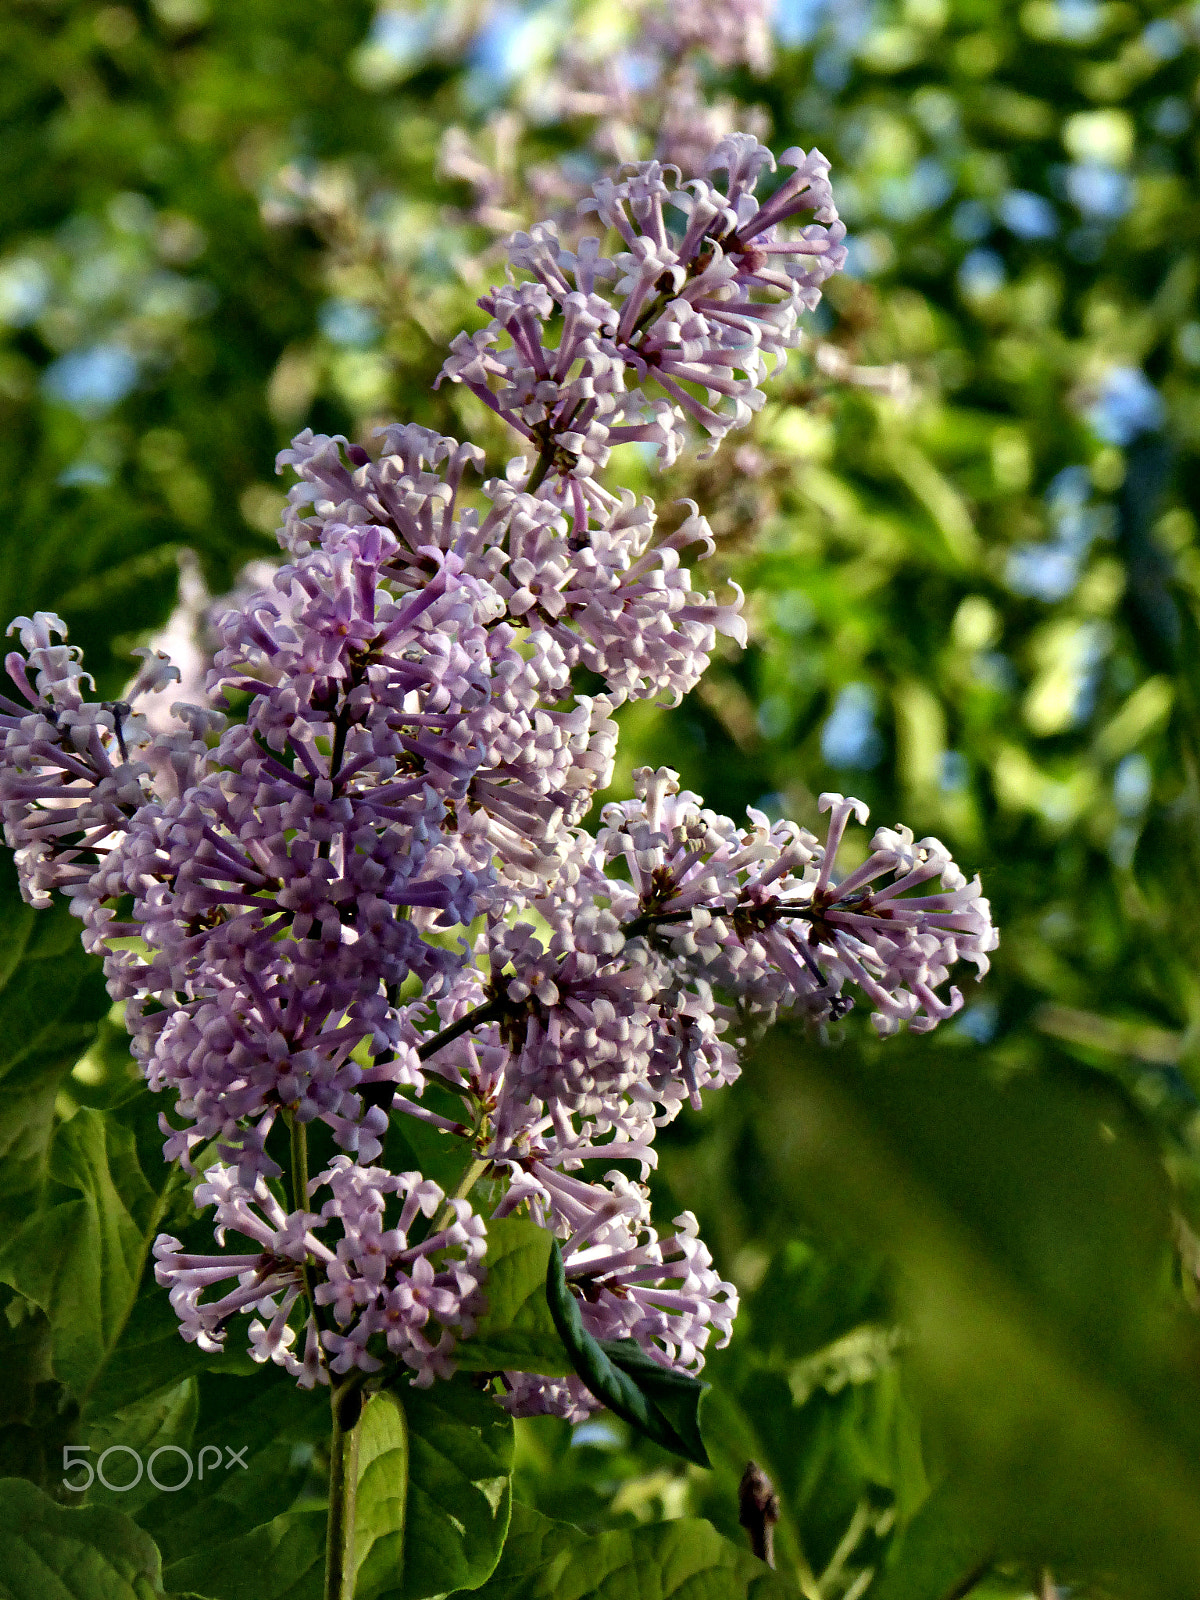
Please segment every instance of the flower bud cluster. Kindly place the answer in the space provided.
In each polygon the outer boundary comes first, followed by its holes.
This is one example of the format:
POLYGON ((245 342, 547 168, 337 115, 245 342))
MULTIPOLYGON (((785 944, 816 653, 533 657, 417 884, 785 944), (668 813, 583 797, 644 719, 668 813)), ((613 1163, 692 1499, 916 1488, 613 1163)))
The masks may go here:
MULTIPOLYGON (((770 70, 773 0, 626 0, 619 11, 623 42, 569 28, 562 34, 556 55, 537 70, 537 125, 570 123, 592 160, 579 161, 580 149, 557 161, 522 161, 520 147, 526 119, 510 105, 487 120, 481 137, 452 126, 443 138, 440 166, 444 174, 468 185, 474 197, 466 215, 493 233, 509 233, 534 206, 544 214, 566 213, 587 189, 579 170, 652 154, 690 174, 703 171, 705 157, 726 135, 742 127, 765 136, 768 122, 761 107, 744 106, 715 89, 712 66, 724 74, 741 67, 758 76, 770 70)), ((285 212, 293 212, 300 175, 289 168, 285 212)), ((304 187, 313 200, 335 186, 316 175, 304 187)))
POLYGON ((774 7, 770 0, 699 0, 659 0, 659 4, 646 7, 644 26, 648 42, 659 46, 669 60, 690 50, 703 49, 715 65, 727 71, 744 64, 759 75, 769 70, 771 59, 771 24, 774 7))
MULTIPOLYGON (((794 173, 760 207, 752 191, 771 154, 741 135, 712 154, 727 182, 670 186, 657 164, 595 189, 591 205, 628 248, 609 261, 595 240, 569 255, 547 227, 515 239, 509 257, 529 278, 494 291, 487 334, 458 342, 447 371, 488 400, 540 453, 532 474, 486 478, 480 449, 411 425, 383 428, 378 452, 305 430, 278 459, 296 475, 280 535, 285 564, 221 614, 207 705, 147 716, 142 703, 178 675, 152 652, 122 703, 93 704, 59 618, 17 619, 23 652, 7 659, 15 697, 1 701, 0 807, 32 903, 66 892, 104 966, 149 1085, 167 1098, 165 1154, 197 1174, 196 1205, 215 1208, 217 1255, 162 1237, 155 1253, 186 1338, 215 1350, 241 1315, 254 1358, 281 1364, 303 1385, 403 1365, 420 1385, 448 1375, 486 1305, 488 1216, 526 1215, 557 1236, 585 1326, 598 1337, 631 1339, 662 1366, 698 1371, 709 1339, 727 1340, 737 1305, 685 1212, 662 1234, 651 1223, 646 1188, 656 1129, 734 1078, 747 1033, 787 1010, 834 1019, 862 992, 881 1031, 930 1028, 962 1004, 949 970, 964 958, 983 972, 995 940, 986 903, 937 841, 881 829, 864 864, 838 879, 837 849, 858 802, 827 795, 828 838, 750 812, 745 827, 705 809, 668 769, 638 771, 632 801, 607 806, 595 837, 582 824, 613 771, 617 706, 634 698, 677 701, 699 681, 720 633, 744 643, 740 590, 728 604, 693 589, 685 560, 713 549, 695 506, 664 536, 652 505, 595 480, 612 441, 642 439, 670 460, 691 417, 718 439, 757 406, 766 369, 795 341, 797 316, 842 257, 824 159, 789 151, 794 173), (458 1197, 408 1166, 432 1138, 458 1197), (778 228, 800 208, 816 220, 789 239, 778 228)), ((594 1404, 581 1384, 510 1371, 495 1380, 509 1409, 581 1416, 594 1404)))
POLYGON ((747 829, 702 808, 699 796, 679 791, 677 775, 666 768, 634 772, 636 800, 606 807, 598 842, 608 860, 624 859, 638 900, 640 920, 678 961, 699 970, 716 989, 739 996, 745 1008, 772 1021, 781 1010, 800 1008, 819 1020, 844 1015, 853 1002, 841 991, 851 983, 874 1004, 873 1025, 885 1036, 906 1022, 914 1032, 927 1031, 962 1008, 962 993, 954 987, 939 995, 953 965, 966 959, 982 977, 999 939, 977 877, 969 884, 940 841, 931 837, 916 841, 906 827, 877 830, 864 863, 839 880, 836 859, 851 816, 864 825, 869 813, 865 803, 836 794, 821 794, 818 810, 831 813, 825 842, 789 821, 772 824, 751 807, 747 829))
MULTIPOLYGON (((365 525, 388 529, 396 544, 384 567, 386 581, 407 592, 427 584, 447 557, 461 564, 461 573, 485 587, 498 611, 489 630, 491 673, 507 680, 506 704, 521 709, 566 695, 572 670, 580 665, 605 681, 606 694, 586 703, 594 720, 628 698, 678 699, 693 688, 706 668, 719 633, 746 644, 740 589, 729 604, 692 590, 684 554, 699 560, 714 553, 711 531, 693 503, 676 531, 658 537, 655 506, 625 491, 594 506, 580 494, 565 513, 546 486, 539 495, 522 492, 502 479, 485 480, 470 503, 467 469, 483 465, 482 451, 412 424, 382 429, 383 445, 377 461, 356 445, 345 462, 339 448, 347 442, 304 431, 278 459, 301 479, 291 490, 281 540, 296 557, 336 547, 365 525)), ((544 728, 578 727, 582 711, 553 717, 544 728)), ((608 724, 600 768, 607 771, 616 728, 608 724)), ((585 780, 573 786, 589 794, 595 785, 585 780)))
POLYGON ((20 699, 0 695, 0 727, 4 732, 4 758, 0 766, 0 804, 7 842, 16 853, 23 892, 33 906, 48 907, 55 891, 71 894, 90 882, 95 858, 157 791, 178 795, 193 781, 207 753, 205 737, 222 719, 199 707, 184 707, 168 733, 154 737, 142 708, 146 699, 179 678, 178 671, 162 653, 139 648, 144 664, 120 702, 86 701, 83 686, 91 681, 80 664, 78 651, 66 643, 67 625, 52 612, 14 620, 8 633, 17 633, 25 654, 9 652, 4 667, 20 699))
POLYGON ((613 257, 602 254, 602 238, 586 237, 568 251, 550 222, 513 236, 507 245, 512 282, 479 300, 492 319, 485 330, 456 337, 441 376, 466 385, 538 450, 526 482, 535 489, 548 474, 560 498, 603 500, 593 481, 617 442, 654 444, 664 466, 677 458, 692 422, 718 442, 732 429, 744 426, 763 402, 762 383, 799 339, 798 314, 817 305, 824 281, 845 262, 844 227, 836 215, 825 157, 793 147, 781 158, 793 171, 760 206, 754 191, 764 169, 776 167, 772 153, 750 134, 730 134, 709 155, 704 168, 726 173, 723 187, 705 177, 683 182, 679 169, 651 161, 636 164, 627 178, 599 180, 579 210, 592 213, 626 246, 613 257), (801 210, 814 218, 792 235, 779 230, 801 210), (682 230, 668 226, 669 212, 683 219, 682 230))

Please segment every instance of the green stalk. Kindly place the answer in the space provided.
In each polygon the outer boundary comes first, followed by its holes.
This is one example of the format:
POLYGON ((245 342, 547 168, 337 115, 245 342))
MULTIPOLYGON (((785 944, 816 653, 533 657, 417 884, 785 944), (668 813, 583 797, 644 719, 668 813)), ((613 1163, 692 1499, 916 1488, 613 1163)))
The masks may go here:
POLYGON ((342 1385, 331 1387, 331 1433, 324 1600, 353 1600, 356 1573, 354 1541, 359 1439, 357 1424, 361 1408, 361 1373, 342 1385))
POLYGON ((543 444, 525 492, 531 495, 535 494, 545 479, 553 463, 556 451, 556 440, 552 437, 543 444))
POLYGON ((451 1201, 468 1197, 475 1184, 491 1164, 487 1158, 480 1158, 473 1161, 463 1175, 452 1196, 448 1197, 439 1210, 430 1227, 430 1234, 435 1233, 446 1226, 452 1214, 451 1201))
MULTIPOLYGON (((293 1208, 298 1211, 309 1211, 309 1191, 307 1137, 306 1125, 289 1112, 287 1120, 289 1124, 291 1163, 290 1182, 293 1208)), ((311 1263, 306 1256, 299 1268, 309 1310, 319 1332, 323 1325, 321 1311, 316 1301, 311 1263)), ((322 1351, 321 1360, 324 1365, 324 1355, 322 1351)))
MULTIPOLYGON (((331 1412, 330 1456, 326 1548, 325 1600, 353 1600, 355 1581, 354 1535, 359 1433, 356 1425, 362 1408, 362 1373, 355 1373, 340 1385, 330 1382, 331 1412)), ((306 1124, 289 1115, 291 1167, 290 1182, 294 1209, 309 1210, 309 1186, 306 1124)), ((306 1260, 301 1269, 309 1307, 320 1325, 310 1265, 306 1260)))
POLYGON ((291 1165, 292 1169, 290 1177, 293 1207, 297 1210, 307 1211, 309 1207, 309 1187, 306 1125, 298 1120, 294 1115, 289 1115, 291 1165))

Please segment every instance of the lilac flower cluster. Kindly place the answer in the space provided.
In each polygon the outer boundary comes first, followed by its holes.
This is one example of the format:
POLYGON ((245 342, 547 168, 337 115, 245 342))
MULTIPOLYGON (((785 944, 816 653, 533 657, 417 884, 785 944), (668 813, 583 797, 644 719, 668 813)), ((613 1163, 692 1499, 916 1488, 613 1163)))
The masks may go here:
MULTIPOLYGON (((736 1290, 719 1279, 690 1212, 674 1218, 678 1233, 662 1241, 651 1226, 646 1190, 612 1171, 605 1186, 592 1185, 540 1163, 531 1163, 513 1177, 504 1208, 526 1204, 539 1222, 565 1237, 562 1252, 568 1285, 578 1294, 584 1327, 597 1339, 632 1338, 644 1348, 663 1352, 671 1366, 693 1373, 703 1365, 703 1349, 715 1329, 727 1343, 737 1307, 736 1290)), ((505 1373, 502 1403, 517 1415, 554 1414, 580 1421, 596 1409, 596 1401, 579 1378, 551 1379, 532 1374, 505 1373)))
POLYGON ((663 465, 674 461, 684 443, 689 419, 717 441, 748 422, 764 399, 761 383, 799 340, 798 312, 816 307, 823 282, 845 262, 844 226, 838 219, 823 155, 792 148, 781 159, 795 170, 761 206, 753 193, 764 169, 775 169, 773 154, 750 134, 731 134, 709 155, 705 168, 727 174, 723 188, 703 177, 683 183, 679 170, 644 161, 622 180, 601 179, 582 204, 627 246, 611 258, 601 253, 602 239, 587 236, 575 250, 565 250, 552 223, 513 236, 508 247, 510 269, 530 276, 492 291, 479 302, 493 319, 484 331, 457 336, 442 375, 467 386, 539 451, 526 485, 535 490, 548 475, 560 499, 570 494, 578 520, 585 497, 605 503, 593 480, 615 443, 653 443, 663 465), (790 237, 779 229, 799 211, 811 211, 813 220, 790 237), (685 221, 681 232, 667 227, 671 210, 685 221))
MULTIPOLYGON (((486 478, 481 450, 412 425, 382 428, 379 451, 304 431, 278 459, 296 475, 280 535, 285 564, 221 616, 206 706, 146 710, 178 674, 152 651, 123 702, 89 703, 82 668, 55 616, 17 619, 23 651, 7 658, 14 696, 1 701, 0 807, 30 901, 67 893, 125 1015, 148 1084, 168 1097, 165 1155, 198 1175, 196 1206, 215 1208, 217 1254, 162 1236, 155 1257, 187 1338, 211 1351, 243 1315, 251 1350, 308 1385, 401 1363, 421 1385, 448 1374, 487 1305, 487 1221, 519 1213, 556 1234, 585 1325, 596 1337, 633 1339, 661 1365, 698 1371, 709 1339, 727 1340, 737 1305, 685 1212, 664 1235, 652 1225, 646 1187, 656 1129, 734 1078, 746 1037, 784 1011, 836 1019, 863 993, 881 1032, 932 1027, 962 1004, 949 972, 962 959, 984 972, 996 938, 977 879, 969 884, 937 841, 883 828, 860 866, 839 878, 836 857, 857 802, 826 795, 827 838, 750 810, 746 826, 707 810, 667 769, 637 771, 633 800, 607 806, 594 836, 583 819, 612 776, 618 705, 642 697, 676 702, 700 680, 720 634, 744 643, 740 591, 728 603, 692 588, 685 557, 711 553, 712 537, 695 507, 666 535, 652 506, 595 479, 611 439, 646 439, 671 457, 691 416, 718 439, 754 408, 768 358, 780 358, 841 252, 823 159, 791 152, 795 172, 761 208, 751 193, 770 154, 744 136, 712 153, 728 182, 670 189, 656 163, 595 189, 593 206, 630 248, 609 263, 591 246, 568 256, 545 226, 515 240, 511 257, 534 276, 491 295, 492 329, 457 343, 449 368, 538 446, 540 468, 486 478), (389 1166, 389 1137, 417 1124, 460 1168, 458 1188, 389 1166), (776 232, 798 205, 818 218, 794 240, 776 232), (666 207, 686 218, 682 235, 667 232, 666 207), (625 387, 629 368, 661 398, 625 387), (307 1180, 309 1140, 322 1170, 307 1180)), ((595 1403, 581 1382, 512 1371, 496 1376, 497 1397, 513 1411, 584 1415, 595 1403)))
POLYGON ((303 1387, 312 1387, 321 1375, 321 1346, 333 1372, 380 1370, 383 1363, 367 1350, 373 1336, 415 1372, 414 1382, 422 1388, 454 1371, 450 1358, 456 1335, 470 1334, 485 1301, 481 1291, 486 1228, 464 1199, 446 1200, 441 1189, 415 1172, 396 1174, 338 1157, 309 1189, 329 1188, 331 1195, 319 1212, 285 1212, 260 1175, 251 1187, 240 1182, 234 1169, 219 1164, 209 1169, 195 1192, 196 1204, 215 1206, 217 1242, 222 1243, 230 1229, 258 1247, 248 1254, 190 1255, 176 1238, 160 1234, 154 1246, 157 1280, 168 1287, 184 1338, 211 1352, 224 1348, 226 1323, 237 1311, 256 1314, 248 1329, 253 1359, 283 1365, 303 1387), (302 1355, 296 1355, 292 1313, 304 1291, 304 1264, 313 1263, 324 1274, 313 1295, 317 1306, 330 1306, 336 1326, 318 1338, 315 1321, 308 1319, 302 1355), (418 1243, 409 1243, 414 1220, 433 1217, 444 1205, 445 1214, 418 1243), (341 1227, 335 1250, 320 1239, 322 1229, 333 1221, 341 1227), (237 1284, 218 1299, 203 1300, 206 1291, 234 1278, 237 1284), (385 1226, 388 1196, 397 1197, 401 1206, 392 1226, 385 1226))

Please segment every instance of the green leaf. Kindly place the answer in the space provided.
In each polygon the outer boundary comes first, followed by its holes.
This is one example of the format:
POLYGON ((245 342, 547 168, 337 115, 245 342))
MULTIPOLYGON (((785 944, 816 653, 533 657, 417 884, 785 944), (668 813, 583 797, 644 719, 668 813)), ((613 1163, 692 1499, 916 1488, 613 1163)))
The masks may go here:
MULTIPOLYGON (((374 1524, 381 1524, 384 1495, 391 1495, 392 1529, 376 1535, 359 1571, 357 1600, 419 1600, 478 1587, 493 1572, 505 1541, 510 1516, 513 1431, 511 1419, 464 1375, 422 1391, 403 1384, 388 1393, 402 1411, 407 1437, 407 1487, 402 1518, 395 1504, 395 1486, 387 1489, 387 1473, 402 1470, 403 1460, 397 1417, 379 1410, 372 1438, 373 1462, 369 1490, 374 1524)), ((367 1413, 385 1396, 368 1403, 367 1413)))
MULTIPOLYGON (((776 1132, 767 1157, 780 1206, 813 1213, 887 1251, 899 1268, 900 1310, 909 1338, 903 1361, 919 1393, 947 1487, 958 1507, 954 1555, 960 1581, 983 1554, 1050 1567, 1057 1576, 1094 1575, 1131 1593, 1171 1597, 1192 1594, 1200 1559, 1200 1334, 1168 1294, 1172 1225, 1162 1165, 1126 1100, 1098 1079, 1014 1080, 999 1088, 960 1058, 907 1059, 902 1073, 818 1061, 780 1038, 759 1062, 776 1132)), ((918 1562, 931 1570, 936 1548, 918 1562)))
MULTIPOLYGON (((508 1524, 513 1444, 512 1422, 491 1397, 462 1376, 423 1391, 402 1384, 369 1397, 359 1421, 356 1534, 357 1600, 421 1600, 483 1583, 499 1558, 508 1524)), ((246 1469, 217 1467, 169 1504, 167 1495, 147 1504, 142 1517, 163 1551, 167 1581, 176 1588, 192 1587, 218 1600, 307 1600, 320 1594, 324 1559, 324 1501, 325 1469, 315 1472, 314 1448, 325 1457, 329 1431, 328 1393, 299 1391, 285 1375, 260 1372, 255 1379, 202 1377, 201 1422, 193 1437, 192 1451, 245 1447, 246 1469), (272 1588, 255 1594, 252 1574, 270 1563, 272 1588)))
POLYGON ((163 1495, 151 1476, 172 1484, 190 1478, 183 1452, 195 1463, 190 1447, 197 1414, 197 1381, 191 1377, 124 1407, 83 1428, 82 1439, 90 1448, 92 1462, 98 1461, 108 1447, 118 1447, 117 1463, 106 1473, 119 1487, 110 1491, 98 1479, 87 1493, 87 1504, 112 1505, 137 1518, 143 1505, 163 1495), (135 1468, 128 1451, 135 1451, 145 1470, 134 1484, 135 1468))
POLYGON ((530 1219, 510 1217, 489 1222, 487 1230, 487 1310, 479 1320, 476 1333, 456 1346, 455 1361, 460 1371, 514 1370, 563 1377, 575 1371, 550 1313, 545 1289, 552 1235, 530 1219))
POLYGON ((110 1117, 85 1108, 58 1129, 52 1149, 46 1203, 23 1224, 0 1251, 0 1278, 44 1311, 50 1320, 53 1373, 81 1401, 98 1377, 126 1327, 136 1302, 151 1244, 173 1190, 169 1169, 163 1168, 163 1189, 155 1194, 139 1167, 132 1133, 110 1117))
POLYGON ((165 1291, 148 1271, 144 1271, 137 1296, 118 1337, 88 1393, 84 1416, 88 1418, 102 1417, 124 1409, 192 1375, 229 1369, 240 1362, 247 1371, 261 1372, 246 1355, 244 1359, 232 1348, 219 1356, 209 1355, 181 1337, 178 1318, 165 1291))
POLYGON ((546 1279, 546 1296, 555 1325, 576 1371, 596 1398, 637 1430, 666 1449, 706 1468, 711 1465, 699 1431, 698 1407, 706 1386, 695 1379, 659 1368, 629 1341, 600 1343, 585 1331, 577 1302, 568 1287, 558 1242, 552 1240, 546 1279))
POLYGON ((325 1557, 325 1505, 317 1500, 256 1527, 240 1537, 168 1566, 165 1575, 175 1590, 193 1588, 215 1600, 320 1600, 323 1588, 325 1557))
POLYGON ((992 1549, 980 1531, 969 1504, 964 1504, 953 1489, 945 1485, 933 1492, 902 1533, 883 1572, 871 1584, 872 1600, 936 1600, 965 1591, 981 1578, 992 1562, 992 1549))
POLYGON ((31 1199, 47 1178, 56 1097, 65 1077, 88 1048, 109 1005, 100 963, 81 948, 79 922, 61 902, 44 911, 35 911, 21 900, 10 855, 0 850, 0 1216, 12 1227, 29 1212, 31 1199))
POLYGON ((477 1600, 736 1600, 783 1600, 794 1593, 779 1576, 746 1550, 732 1544, 703 1519, 689 1518, 589 1536, 568 1524, 553 1521, 518 1503, 514 1505, 510 1533, 501 1559, 491 1578, 475 1592, 477 1600))
POLYGON ((403 1404, 393 1390, 373 1394, 365 1405, 357 1429, 358 1477, 355 1521, 356 1600, 366 1600, 391 1583, 404 1566, 404 1536, 409 1485, 408 1468, 408 1435, 403 1404))
POLYGON ((598 1341, 599 1348, 619 1370, 632 1380, 649 1403, 652 1415, 662 1418, 685 1447, 680 1452, 687 1459, 703 1466, 711 1466, 699 1427, 699 1405, 710 1386, 689 1375, 664 1368, 647 1355, 635 1341, 628 1339, 615 1341, 598 1341))
MULTIPOLYGON (((224 1600, 224 1584, 235 1576, 232 1552, 248 1535, 279 1522, 265 1537, 274 1549, 286 1543, 285 1515, 325 1496, 327 1447, 330 1428, 328 1390, 303 1391, 280 1369, 259 1367, 251 1378, 204 1372, 195 1381, 198 1392, 198 1416, 189 1447, 198 1472, 185 1490, 148 1500, 138 1518, 158 1542, 171 1583, 181 1586, 173 1574, 176 1564, 189 1563, 190 1583, 218 1600, 224 1600)), ((296 1529, 297 1540, 306 1547, 309 1533, 305 1524, 296 1529)))
POLYGON ((67 1508, 59 1506, 24 1479, 0 1479, 0 1544, 4 1550, 0 1570, 0 1595, 6 1600, 147 1600, 163 1594, 159 1553, 151 1538, 123 1513, 107 1508, 67 1508))

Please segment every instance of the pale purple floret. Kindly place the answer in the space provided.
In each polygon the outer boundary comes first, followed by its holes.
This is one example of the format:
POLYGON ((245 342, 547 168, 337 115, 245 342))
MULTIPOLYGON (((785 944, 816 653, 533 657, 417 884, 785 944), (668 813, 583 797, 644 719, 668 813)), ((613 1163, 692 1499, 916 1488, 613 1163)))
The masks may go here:
MULTIPOLYGON (((603 1184, 587 1183, 537 1162, 528 1162, 515 1170, 502 1211, 524 1203, 539 1221, 559 1235, 567 1282, 578 1294, 583 1325, 593 1337, 603 1340, 630 1338, 663 1366, 695 1373, 703 1366, 705 1348, 715 1333, 718 1348, 728 1343, 739 1303, 736 1288, 718 1277, 690 1212, 674 1218, 675 1234, 661 1240, 651 1225, 647 1191, 612 1170, 603 1184)), ((506 1372, 504 1403, 518 1414, 552 1413, 579 1420, 598 1405, 577 1379, 551 1379, 506 1372)))
POLYGON ((700 681, 720 632, 745 644, 740 592, 735 585, 732 604, 692 590, 686 560, 712 555, 712 534, 695 506, 671 535, 658 535, 652 502, 596 490, 592 501, 567 484, 565 509, 551 499, 524 494, 500 478, 481 483, 484 509, 461 502, 481 452, 420 427, 384 428, 381 456, 347 466, 338 447, 346 441, 303 432, 279 458, 280 469, 289 465, 302 480, 291 491, 281 541, 298 557, 315 547, 334 548, 365 523, 388 529, 398 546, 387 567, 388 580, 406 589, 425 584, 436 569, 440 551, 450 552, 502 603, 509 630, 491 625, 493 673, 507 675, 509 694, 521 696, 521 712, 563 696, 570 670, 578 664, 605 679, 610 703, 632 698, 678 699, 700 681), (512 649, 516 642, 536 647, 527 660, 512 649))
POLYGON ((857 986, 875 1005, 874 1024, 885 1035, 904 1022, 924 1032, 962 1007, 960 990, 937 994, 956 961, 968 960, 982 977, 999 940, 977 878, 969 885, 941 843, 932 837, 915 842, 909 829, 879 829, 872 841, 872 855, 855 871, 839 880, 835 862, 849 819, 865 824, 869 809, 860 801, 822 794, 818 809, 831 812, 826 843, 792 823, 775 823, 751 809, 747 829, 702 808, 698 796, 679 792, 677 776, 667 768, 634 773, 637 800, 607 807, 599 841, 609 859, 623 858, 645 914, 681 959, 698 967, 716 988, 738 995, 749 1010, 770 1017, 797 1006, 817 1018, 843 1015, 850 1002, 841 992, 847 983, 857 986), (933 894, 911 893, 936 878, 941 887, 933 894))
POLYGON ((321 1218, 310 1211, 287 1214, 260 1177, 250 1188, 239 1183, 234 1170, 217 1165, 206 1172, 194 1195, 197 1206, 214 1205, 216 1242, 223 1246, 229 1229, 258 1249, 209 1256, 186 1252, 178 1238, 160 1234, 153 1245, 156 1281, 168 1289, 183 1337, 210 1354, 225 1348, 228 1320, 240 1314, 254 1314, 249 1333, 254 1359, 283 1365, 305 1388, 326 1380, 322 1362, 318 1361, 316 1328, 306 1321, 303 1355, 296 1355, 296 1310, 303 1291, 303 1269, 305 1261, 321 1266, 333 1260, 332 1251, 314 1234, 321 1218), (205 1298, 207 1292, 236 1280, 216 1298, 205 1298))
POLYGON ((139 649, 145 662, 121 701, 95 703, 85 699, 83 689, 91 681, 80 665, 78 650, 66 643, 67 625, 53 613, 40 613, 15 619, 8 631, 18 633, 25 654, 10 652, 4 665, 18 698, 0 695, 0 730, 4 730, 4 758, 0 768, 0 799, 7 843, 16 851, 23 893, 34 906, 49 906, 53 892, 85 890, 93 874, 96 854, 105 852, 143 806, 160 792, 179 794, 194 780, 207 754, 205 738, 221 721, 201 708, 175 705, 168 731, 152 732, 139 705, 179 677, 163 654, 139 649))

